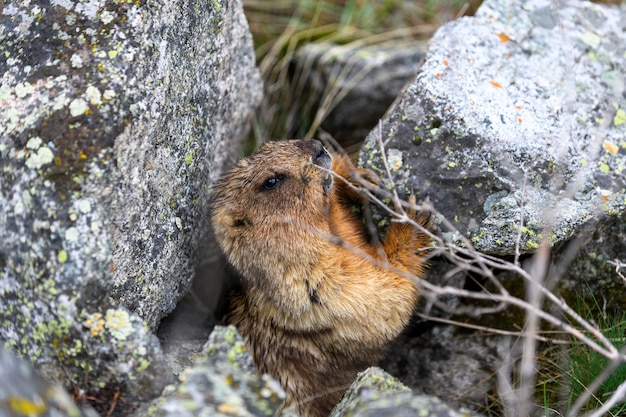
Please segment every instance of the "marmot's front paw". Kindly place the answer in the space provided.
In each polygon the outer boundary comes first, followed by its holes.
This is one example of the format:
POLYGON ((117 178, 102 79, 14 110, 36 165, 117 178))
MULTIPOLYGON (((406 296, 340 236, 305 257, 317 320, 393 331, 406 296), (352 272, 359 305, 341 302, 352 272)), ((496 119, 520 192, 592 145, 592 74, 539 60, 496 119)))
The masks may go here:
POLYGON ((380 186, 381 181, 377 174, 370 169, 357 167, 346 157, 342 155, 336 155, 333 159, 333 170, 337 176, 342 177, 335 179, 339 193, 351 200, 357 200, 363 198, 364 193, 360 189, 374 189, 380 186), (352 185, 353 187, 349 186, 348 184, 352 185))
POLYGON ((355 170, 353 171, 350 179, 351 183, 357 186, 364 186, 367 188, 375 188, 380 186, 382 182, 380 178, 373 170, 365 168, 355 168, 355 170), (362 183, 365 182, 365 184, 362 183))

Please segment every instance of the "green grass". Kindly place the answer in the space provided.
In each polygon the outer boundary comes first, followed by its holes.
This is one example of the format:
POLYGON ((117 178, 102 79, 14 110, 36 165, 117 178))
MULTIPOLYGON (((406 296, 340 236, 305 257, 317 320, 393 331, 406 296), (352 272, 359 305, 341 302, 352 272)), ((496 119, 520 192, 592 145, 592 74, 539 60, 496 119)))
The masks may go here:
MULTIPOLYGON (((537 399, 545 411, 544 416, 550 416, 552 410, 558 410, 557 415, 565 415, 581 395, 586 392, 594 381, 605 369, 609 364, 609 360, 581 342, 574 341, 566 344, 548 344, 540 354, 538 359, 539 369, 537 391, 537 399)), ((577 297, 573 306, 580 316, 596 326, 602 333, 617 349, 621 349, 626 343, 626 313, 622 311, 610 311, 606 312, 593 296, 584 296, 581 292, 577 297)), ((604 382, 580 411, 581 414, 601 407, 611 396, 618 386, 626 380, 626 364, 621 364, 604 382)), ((617 416, 626 415, 626 404, 617 404, 606 416, 617 416)), ((592 338, 591 334, 586 334, 592 338)))
MULTIPOLYGON (((577 344, 572 346, 569 353, 571 364, 570 381, 571 387, 569 397, 570 405, 574 402, 609 364, 609 360, 582 344, 577 344)), ((591 303, 579 302, 578 309, 581 315, 588 320, 595 318, 595 322, 604 335, 617 349, 621 349, 626 343, 626 312, 615 312, 614 317, 603 312, 595 297, 591 303)), ((606 380, 599 389, 592 397, 582 411, 589 411, 599 407, 608 399, 618 386, 626 380, 626 364, 621 364, 606 380)), ((626 414, 626 404, 620 404, 612 409, 611 413, 616 416, 626 414)))

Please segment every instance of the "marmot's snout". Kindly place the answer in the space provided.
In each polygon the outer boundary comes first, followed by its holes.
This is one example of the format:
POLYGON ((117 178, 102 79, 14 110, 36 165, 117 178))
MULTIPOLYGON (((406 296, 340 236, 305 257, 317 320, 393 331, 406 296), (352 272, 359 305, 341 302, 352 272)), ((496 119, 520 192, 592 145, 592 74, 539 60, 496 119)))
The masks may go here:
POLYGON ((332 158, 328 151, 322 146, 321 145, 321 149, 314 155, 313 159, 313 163, 316 165, 321 167, 325 169, 330 169, 331 167, 332 158))
POLYGON ((315 139, 309 140, 303 140, 295 141, 295 145, 302 150, 307 153, 311 155, 313 164, 321 167, 325 169, 330 169, 331 165, 332 159, 329 153, 320 141, 315 139))
POLYGON ((331 167, 332 163, 332 158, 328 151, 322 146, 320 151, 313 157, 313 163, 320 167, 324 170, 323 175, 323 180, 322 184, 325 194, 329 195, 332 186, 333 180, 332 176, 330 172, 331 167))
POLYGON ((313 139, 311 140, 300 140, 296 145, 301 149, 310 154, 312 163, 322 169, 322 176, 323 180, 322 185, 325 193, 329 196, 333 181, 332 176, 330 172, 332 164, 332 158, 330 154, 319 140, 313 139))

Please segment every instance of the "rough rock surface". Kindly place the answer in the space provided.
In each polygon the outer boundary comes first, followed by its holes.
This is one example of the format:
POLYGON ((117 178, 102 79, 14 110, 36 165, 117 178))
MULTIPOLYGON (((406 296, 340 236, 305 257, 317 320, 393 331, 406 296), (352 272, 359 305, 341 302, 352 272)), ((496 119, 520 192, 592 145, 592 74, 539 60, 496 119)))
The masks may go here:
MULTIPOLYGON (((181 376, 181 382, 175 386, 168 387, 163 396, 142 409, 137 415, 144 417, 159 416, 251 416, 274 415, 281 405, 285 395, 278 383, 266 375, 258 376, 249 353, 241 337, 233 326, 216 326, 202 352, 193 358, 193 363, 181 376)), ((379 368, 369 368, 359 375, 342 400, 331 413, 331 417, 372 415, 399 416, 413 415, 434 416, 475 416, 467 410, 457 411, 431 396, 414 393, 399 381, 379 368)), ((293 410, 287 408, 280 415, 298 417, 293 410)))
POLYGON ((123 404, 132 409, 136 400, 154 397, 168 380, 158 341, 151 332, 188 289, 207 234, 209 189, 246 129, 247 118, 260 97, 261 85, 240 0, 141 2, 56 1, 49 3, 7 1, 0 11, 0 179, 0 339, 4 346, 36 364, 46 376, 91 392, 122 392, 123 404))
POLYGON ((282 404, 286 395, 278 383, 266 375, 258 376, 249 353, 235 327, 216 326, 202 352, 194 358, 194 364, 181 375, 182 382, 176 387, 170 387, 164 395, 138 414, 142 416, 170 416, 174 417, 199 416, 273 416, 282 404))
POLYGON ((402 91, 403 87, 414 79, 418 66, 425 53, 426 47, 425 42, 376 44, 363 46, 360 41, 353 44, 340 45, 324 42, 308 44, 299 49, 295 59, 297 68, 307 68, 306 82, 310 91, 306 95, 307 99, 312 99, 318 106, 323 103, 322 107, 331 109, 320 126, 345 146, 362 141, 402 91))
POLYGON ((609 315, 619 317, 621 313, 626 310, 626 217, 623 215, 597 225, 592 232, 584 234, 560 251, 556 261, 558 265, 566 265, 565 271, 558 285, 561 293, 571 306, 578 300, 585 298, 589 306, 602 305, 609 315), (572 260, 569 251, 570 247, 575 250, 576 256, 572 260))
POLYGON ((417 335, 403 335, 394 345, 391 351, 381 363, 386 371, 399 378, 407 385, 418 392, 440 398, 449 406, 466 406, 475 409, 486 406, 490 395, 496 390, 494 374, 501 364, 498 352, 498 336, 471 335, 453 326, 437 325, 417 335))
POLYGON ((468 417, 476 415, 466 410, 458 411, 450 407, 437 398, 426 395, 415 394, 398 380, 389 375, 379 368, 369 368, 359 375, 339 404, 332 411, 330 417, 369 416, 386 416, 390 417, 413 416, 468 417))
MULTIPOLYGON (((460 233, 468 236, 479 251, 503 255, 514 254, 518 232, 521 236, 520 252, 532 252, 544 238, 553 243, 568 239, 593 217, 621 212, 625 206, 626 100, 624 96, 626 32, 626 5, 608 6, 572 0, 555 3, 548 0, 517 2, 486 0, 473 17, 461 18, 442 27, 431 41, 427 56, 415 80, 389 115, 369 135, 360 156, 364 165, 384 174, 379 139, 386 142, 386 156, 395 184, 402 193, 415 192, 422 198, 429 197, 437 209, 456 225, 460 233)), ((449 232, 448 239, 457 241, 459 236, 449 232)))

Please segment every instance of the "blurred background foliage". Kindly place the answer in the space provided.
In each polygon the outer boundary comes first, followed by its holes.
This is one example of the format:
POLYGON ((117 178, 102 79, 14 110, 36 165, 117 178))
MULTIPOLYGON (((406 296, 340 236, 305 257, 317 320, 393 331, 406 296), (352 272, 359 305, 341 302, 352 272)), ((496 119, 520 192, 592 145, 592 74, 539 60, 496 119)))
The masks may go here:
POLYGON ((261 142, 271 139, 319 137, 317 129, 321 121, 316 115, 320 111, 326 113, 324 109, 317 108, 317 103, 307 103, 307 95, 302 82, 312 69, 304 65, 294 65, 294 58, 298 50, 307 44, 325 42, 340 45, 374 45, 397 41, 428 40, 439 26, 460 16, 473 14, 482 1, 448 0, 441 1, 433 0, 385 0, 374 2, 367 0, 275 0, 244 0, 244 6, 254 40, 257 61, 265 83, 265 98, 256 115, 246 153, 253 151, 261 142), (315 119, 316 125, 311 128, 315 119))

